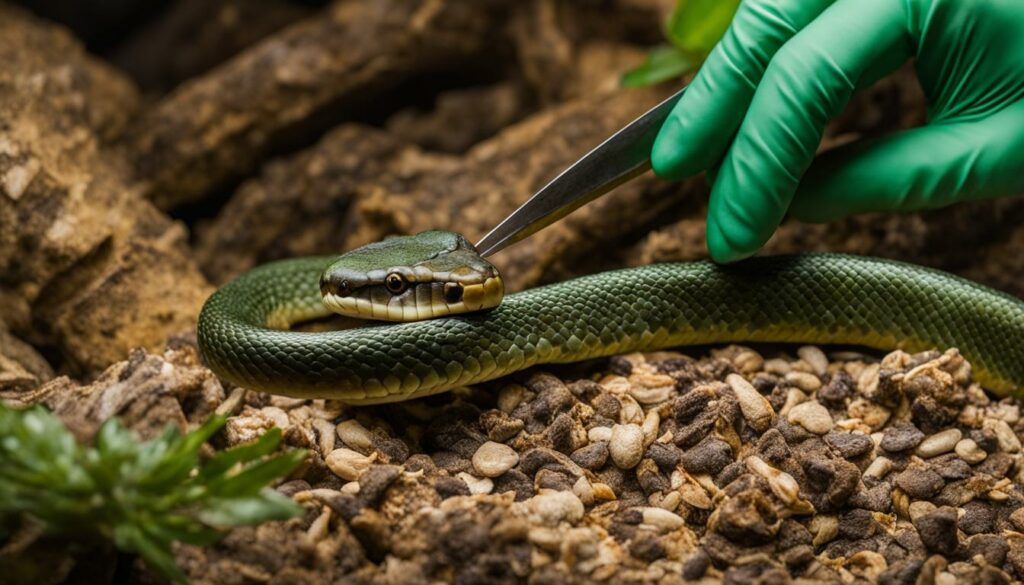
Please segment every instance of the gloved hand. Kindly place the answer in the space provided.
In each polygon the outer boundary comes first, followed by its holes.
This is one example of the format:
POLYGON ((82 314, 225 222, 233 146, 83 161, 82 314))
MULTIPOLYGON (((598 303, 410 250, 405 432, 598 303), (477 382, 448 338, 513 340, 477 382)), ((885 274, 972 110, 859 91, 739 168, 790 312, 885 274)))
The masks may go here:
POLYGON ((711 54, 661 130, 652 153, 653 170, 663 178, 680 178, 710 169, 715 172, 707 226, 708 247, 714 260, 727 263, 753 254, 768 240, 787 212, 804 221, 823 222, 860 212, 933 208, 957 202, 1024 192, 1024 0, 743 0, 726 35, 711 54), (916 70, 929 104, 929 125, 882 138, 841 147, 814 158, 826 121, 841 111, 855 90, 866 86, 899 67, 910 57, 916 57, 916 70))

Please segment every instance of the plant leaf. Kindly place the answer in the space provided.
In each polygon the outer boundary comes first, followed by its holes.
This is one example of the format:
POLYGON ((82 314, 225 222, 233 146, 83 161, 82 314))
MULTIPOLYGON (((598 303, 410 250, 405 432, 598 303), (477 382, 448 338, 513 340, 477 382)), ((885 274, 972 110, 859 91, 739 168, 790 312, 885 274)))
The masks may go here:
POLYGON ((277 520, 289 518, 302 513, 302 508, 290 498, 270 488, 265 488, 256 495, 249 498, 212 501, 210 509, 199 512, 199 517, 207 524, 224 527, 245 524, 255 524, 270 520, 277 520))
POLYGON ((695 56, 699 62, 703 60, 725 33, 736 11, 740 0, 678 0, 676 7, 670 15, 665 26, 666 36, 671 43, 684 52, 695 56))
POLYGON ((281 437, 281 428, 273 427, 255 441, 219 452, 204 464, 200 472, 200 477, 209 478, 226 473, 237 463, 248 462, 270 454, 277 448, 281 437))
POLYGON ((637 87, 651 85, 671 79, 681 77, 695 69, 699 63, 682 51, 673 46, 664 46, 653 49, 649 52, 645 61, 642 65, 624 74, 621 80, 621 85, 628 87, 637 87))

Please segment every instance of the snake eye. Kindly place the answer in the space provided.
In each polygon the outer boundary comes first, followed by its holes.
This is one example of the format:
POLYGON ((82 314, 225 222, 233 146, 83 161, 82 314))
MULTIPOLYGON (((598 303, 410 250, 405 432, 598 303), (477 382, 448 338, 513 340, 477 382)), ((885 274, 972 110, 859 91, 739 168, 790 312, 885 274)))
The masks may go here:
POLYGON ((457 283, 446 283, 444 287, 444 298, 449 303, 456 303, 461 301, 463 296, 463 287, 457 283))
POLYGON ((406 280, 398 273, 390 273, 385 279, 385 287, 394 295, 400 294, 406 290, 407 286, 406 280))

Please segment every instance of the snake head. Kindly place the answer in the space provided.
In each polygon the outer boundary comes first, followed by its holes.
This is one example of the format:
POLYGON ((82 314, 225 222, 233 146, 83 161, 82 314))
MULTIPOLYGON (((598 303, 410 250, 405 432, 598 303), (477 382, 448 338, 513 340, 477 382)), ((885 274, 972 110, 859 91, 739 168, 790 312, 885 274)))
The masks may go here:
POLYGON ((435 230, 409 236, 395 237, 363 246, 340 256, 327 267, 321 276, 320 288, 324 305, 331 311, 350 317, 392 321, 414 321, 478 311, 495 307, 501 302, 505 288, 496 268, 480 256, 475 248, 462 235, 451 232, 435 230))

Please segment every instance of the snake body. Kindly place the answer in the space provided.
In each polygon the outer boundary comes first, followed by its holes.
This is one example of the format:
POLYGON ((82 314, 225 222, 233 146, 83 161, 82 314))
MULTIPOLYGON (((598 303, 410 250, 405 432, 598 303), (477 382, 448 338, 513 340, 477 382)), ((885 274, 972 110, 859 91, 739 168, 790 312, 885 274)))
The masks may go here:
POLYGON ((201 352, 210 367, 222 377, 250 389, 301 397, 333 398, 358 405, 398 401, 497 378, 537 364, 571 362, 621 353, 695 344, 734 342, 782 342, 854 344, 884 350, 902 348, 908 351, 955 347, 973 364, 975 379, 993 391, 1009 394, 1024 385, 1024 301, 945 273, 899 262, 835 254, 759 257, 724 268, 707 262, 659 264, 601 273, 508 295, 494 310, 438 319, 335 331, 305 332, 283 330, 293 322, 326 315, 318 285, 321 272, 335 258, 319 257, 281 261, 258 267, 218 290, 204 306, 197 329, 201 352))

